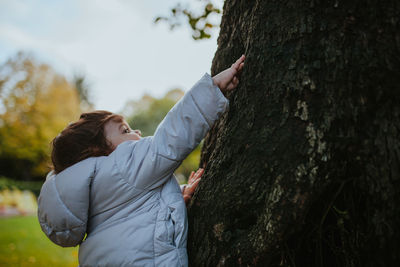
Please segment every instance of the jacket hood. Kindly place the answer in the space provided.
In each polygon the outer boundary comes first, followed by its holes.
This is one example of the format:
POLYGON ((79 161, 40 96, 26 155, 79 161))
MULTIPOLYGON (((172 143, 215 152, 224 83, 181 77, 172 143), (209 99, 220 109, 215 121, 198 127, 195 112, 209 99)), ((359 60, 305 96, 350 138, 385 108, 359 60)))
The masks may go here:
POLYGON ((39 222, 44 233, 55 243, 64 247, 76 246, 80 244, 85 237, 89 210, 89 201, 91 181, 95 174, 96 158, 89 158, 78 163, 68 168, 56 175, 52 172, 49 173, 42 187, 38 200, 38 216, 39 222))

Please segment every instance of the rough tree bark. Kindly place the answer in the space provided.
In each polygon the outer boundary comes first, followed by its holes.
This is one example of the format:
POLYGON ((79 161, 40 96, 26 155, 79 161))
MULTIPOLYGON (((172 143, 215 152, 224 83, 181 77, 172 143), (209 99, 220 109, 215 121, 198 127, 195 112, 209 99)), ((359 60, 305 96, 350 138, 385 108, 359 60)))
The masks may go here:
POLYGON ((212 67, 213 75, 229 66, 244 52, 247 56, 240 86, 229 96, 230 108, 208 134, 203 148, 202 163, 206 165, 206 172, 189 207, 189 229, 188 250, 190 266, 392 266, 400 261, 400 20, 400 2, 396 0, 381 1, 373 0, 334 1, 300 0, 263 1, 226 0, 217 50, 212 67))

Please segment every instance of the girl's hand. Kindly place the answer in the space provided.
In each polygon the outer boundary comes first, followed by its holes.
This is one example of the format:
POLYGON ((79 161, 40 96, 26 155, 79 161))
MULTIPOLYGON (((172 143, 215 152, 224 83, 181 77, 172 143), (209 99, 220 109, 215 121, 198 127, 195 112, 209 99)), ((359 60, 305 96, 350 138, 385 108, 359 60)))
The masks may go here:
POLYGON ((193 170, 189 177, 188 182, 188 183, 184 188, 182 192, 184 200, 186 205, 189 203, 198 184, 199 183, 204 172, 204 169, 200 168, 195 172, 193 170))
POLYGON ((223 93, 224 93, 233 89, 237 87, 239 80, 238 78, 240 75, 244 65, 245 56, 243 54, 231 67, 221 72, 212 78, 213 79, 213 83, 218 86, 223 93))

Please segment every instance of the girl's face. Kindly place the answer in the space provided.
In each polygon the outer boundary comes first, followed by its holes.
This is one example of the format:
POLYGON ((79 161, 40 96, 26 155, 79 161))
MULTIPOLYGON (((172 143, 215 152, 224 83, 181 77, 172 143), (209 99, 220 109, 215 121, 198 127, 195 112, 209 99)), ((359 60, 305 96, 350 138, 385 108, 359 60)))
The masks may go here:
POLYGON ((128 123, 124 120, 119 122, 111 120, 104 124, 104 130, 106 139, 112 144, 112 148, 114 149, 120 144, 125 141, 132 140, 138 140, 141 138, 141 134, 140 130, 133 130, 129 127, 128 123))

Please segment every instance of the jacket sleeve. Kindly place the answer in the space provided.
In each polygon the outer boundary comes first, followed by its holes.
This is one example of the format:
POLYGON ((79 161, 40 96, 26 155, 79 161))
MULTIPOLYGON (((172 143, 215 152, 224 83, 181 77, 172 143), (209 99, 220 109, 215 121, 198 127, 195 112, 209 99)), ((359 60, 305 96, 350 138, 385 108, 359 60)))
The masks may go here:
POLYGON ((71 167, 56 175, 51 172, 43 185, 38 200, 38 219, 42 230, 53 243, 64 247, 70 247, 79 245, 85 237, 87 224, 89 204, 90 185, 94 172, 94 158, 82 161, 71 167))
POLYGON ((228 101, 221 92, 218 87, 214 85, 210 75, 206 73, 183 97, 169 112, 157 128, 154 135, 155 136, 143 138, 139 141, 127 142, 121 144, 116 150, 116 163, 122 173, 123 176, 127 177, 129 183, 138 188, 143 189, 151 187, 154 188, 165 182, 165 181, 188 155, 200 142, 213 124, 226 109, 228 105, 228 101))

